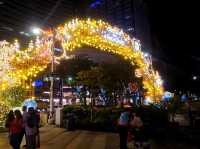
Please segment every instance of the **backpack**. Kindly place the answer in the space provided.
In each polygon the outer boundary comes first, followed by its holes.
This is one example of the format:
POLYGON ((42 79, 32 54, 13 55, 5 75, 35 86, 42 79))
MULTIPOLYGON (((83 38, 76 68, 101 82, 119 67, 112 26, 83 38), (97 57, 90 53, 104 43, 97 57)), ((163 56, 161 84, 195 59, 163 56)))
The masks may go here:
POLYGON ((30 115, 27 119, 27 123, 28 127, 32 128, 36 126, 35 117, 34 115, 30 115))

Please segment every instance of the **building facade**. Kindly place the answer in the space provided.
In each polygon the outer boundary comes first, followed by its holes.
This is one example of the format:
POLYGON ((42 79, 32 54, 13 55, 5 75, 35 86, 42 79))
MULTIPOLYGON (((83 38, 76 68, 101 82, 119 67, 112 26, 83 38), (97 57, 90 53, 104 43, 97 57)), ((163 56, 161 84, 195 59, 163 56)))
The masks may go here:
POLYGON ((150 26, 146 4, 143 0, 93 0, 92 2, 88 4, 86 12, 86 16, 93 18, 100 19, 101 19, 110 23, 117 26, 118 27, 123 29, 128 34, 137 38, 142 41, 141 42, 144 50, 151 53, 151 39, 150 26))

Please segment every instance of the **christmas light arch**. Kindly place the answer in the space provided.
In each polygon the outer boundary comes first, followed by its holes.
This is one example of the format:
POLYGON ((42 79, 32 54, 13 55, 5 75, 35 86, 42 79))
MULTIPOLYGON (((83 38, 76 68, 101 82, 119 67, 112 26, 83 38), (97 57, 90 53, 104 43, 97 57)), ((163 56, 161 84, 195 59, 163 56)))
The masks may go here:
POLYGON ((67 58, 66 51, 72 51, 85 45, 94 48, 120 55, 124 57, 124 59, 130 60, 132 64, 140 67, 136 70, 135 76, 143 78, 143 84, 145 89, 147 90, 145 97, 152 100, 155 102, 159 102, 163 94, 163 90, 162 81, 157 71, 153 70, 151 58, 147 55, 142 52, 141 49, 140 41, 136 39, 131 37, 120 29, 100 20, 95 20, 87 19, 81 20, 77 19, 73 19, 73 20, 63 25, 58 27, 53 30, 42 31, 42 34, 35 39, 36 40, 30 42, 28 48, 24 50, 20 50, 19 44, 16 41, 13 45, 4 41, 0 42, 0 57, 1 55, 0 64, 0 73, 1 77, 0 82, 0 91, 5 89, 11 86, 21 85, 25 81, 33 77, 37 76, 39 72, 43 71, 52 60, 51 52, 51 48, 53 44, 58 41, 62 44, 63 53, 60 57, 56 57, 55 60, 57 63, 60 59, 67 58), (6 54, 2 52, 1 51, 6 51, 6 54))

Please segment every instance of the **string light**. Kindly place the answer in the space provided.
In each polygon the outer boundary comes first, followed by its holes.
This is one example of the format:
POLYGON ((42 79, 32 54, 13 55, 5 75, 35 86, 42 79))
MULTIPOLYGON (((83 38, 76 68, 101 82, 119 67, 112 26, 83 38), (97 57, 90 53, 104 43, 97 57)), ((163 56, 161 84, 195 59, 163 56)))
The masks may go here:
POLYGON ((0 102, 0 124, 3 124, 5 122, 8 111, 9 113, 10 107, 7 103, 2 101, 1 99, 0 102))
MULTIPOLYGON (((139 67, 136 71, 137 76, 143 78, 143 84, 145 89, 147 89, 146 96, 153 101, 157 102, 163 94, 163 89, 162 82, 161 78, 157 72, 153 70, 152 64, 151 60, 147 59, 141 49, 140 41, 134 38, 129 38, 131 37, 120 29, 100 20, 85 19, 85 20, 74 19, 63 26, 60 26, 55 29, 55 36, 56 40, 60 41, 64 52, 60 57, 56 57, 55 60, 58 64, 61 59, 70 58, 66 56, 66 51, 72 51, 83 46, 88 46, 108 52, 120 55, 124 57, 124 59, 129 60, 131 64, 136 65, 139 67)), ((6 48, 14 52, 11 52, 10 56, 5 57, 7 63, 0 61, 1 75, 3 75, 4 80, 4 84, 0 86, 0 90, 5 89, 10 86, 10 83, 17 85, 22 84, 22 82, 34 77, 38 75, 40 72, 45 70, 47 66, 51 61, 51 49, 53 38, 53 31, 49 30, 47 31, 42 31, 42 35, 34 40, 36 41, 30 41, 28 48, 24 50, 19 50, 19 45, 15 43, 14 44, 10 44, 4 41, 4 44, 0 43, 0 58, 4 57, 1 51, 6 51, 5 47, 6 48), (2 67, 5 65, 9 65, 9 68, 2 67), (11 79, 14 81, 7 81, 11 79), (7 77, 8 80, 5 79, 7 77)), ((0 80, 1 83, 3 81, 2 77, 0 80)))

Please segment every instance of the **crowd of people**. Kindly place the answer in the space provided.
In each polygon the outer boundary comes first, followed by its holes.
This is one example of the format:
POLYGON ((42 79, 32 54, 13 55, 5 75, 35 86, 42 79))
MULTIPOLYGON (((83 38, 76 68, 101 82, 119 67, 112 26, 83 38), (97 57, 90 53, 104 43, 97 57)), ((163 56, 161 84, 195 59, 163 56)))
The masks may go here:
POLYGON ((40 146, 39 130, 40 116, 38 112, 32 107, 28 108, 28 110, 27 112, 27 107, 25 105, 22 109, 23 113, 22 115, 20 110, 14 110, 16 111, 11 110, 8 115, 7 118, 6 122, 6 126, 9 130, 9 142, 13 149, 20 149, 21 143, 23 139, 24 136, 27 144, 23 145, 23 148, 28 149, 35 149, 40 146))
POLYGON ((134 149, 147 149, 149 148, 149 144, 147 142, 147 138, 145 137, 144 130, 144 125, 141 117, 140 116, 139 112, 137 111, 132 110, 127 108, 128 109, 124 109, 124 111, 122 111, 118 121, 118 127, 120 138, 120 149, 128 149, 127 143, 130 142, 134 147, 134 149))

